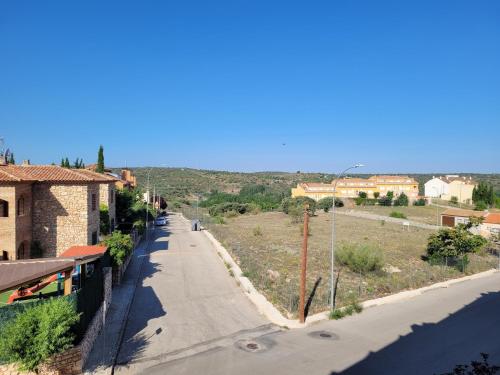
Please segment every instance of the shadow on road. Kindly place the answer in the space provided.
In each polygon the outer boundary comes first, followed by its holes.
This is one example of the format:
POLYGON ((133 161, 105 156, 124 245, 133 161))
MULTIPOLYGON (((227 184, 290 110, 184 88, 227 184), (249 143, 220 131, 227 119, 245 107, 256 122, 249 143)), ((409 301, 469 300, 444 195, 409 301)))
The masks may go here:
POLYGON ((399 338, 391 344, 376 352, 372 352, 358 363, 339 373, 333 371, 330 375, 340 374, 345 375, 370 374, 440 374, 452 371, 456 364, 468 364, 472 360, 480 360, 480 352, 490 354, 490 363, 498 365, 500 361, 500 292, 489 292, 481 295, 478 299, 437 323, 426 323, 422 325, 411 325, 412 332, 399 338))

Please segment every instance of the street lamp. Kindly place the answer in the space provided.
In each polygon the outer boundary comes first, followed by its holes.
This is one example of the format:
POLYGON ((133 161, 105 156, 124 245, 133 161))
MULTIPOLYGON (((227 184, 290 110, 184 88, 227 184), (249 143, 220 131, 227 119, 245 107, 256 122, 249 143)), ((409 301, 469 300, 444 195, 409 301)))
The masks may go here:
POLYGON ((365 166, 362 164, 356 164, 351 166, 335 176, 335 180, 333 188, 333 192, 332 221, 332 226, 331 261, 331 268, 330 289, 331 287, 330 294, 330 309, 332 313, 335 307, 334 296, 334 273, 335 239, 335 202, 336 188, 338 180, 349 170, 359 168, 365 166))

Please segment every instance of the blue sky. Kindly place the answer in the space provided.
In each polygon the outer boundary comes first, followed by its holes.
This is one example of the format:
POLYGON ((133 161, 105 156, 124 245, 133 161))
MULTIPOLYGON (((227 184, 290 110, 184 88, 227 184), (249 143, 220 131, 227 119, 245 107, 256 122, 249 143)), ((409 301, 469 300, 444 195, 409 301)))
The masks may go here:
POLYGON ((365 172, 440 172, 453 171, 500 172, 498 137, 500 130, 500 1, 319 1, 315 2, 238 0, 224 1, 84 1, 17 1, 0 3, 0 134, 14 151, 17 161, 30 158, 33 163, 59 162, 61 156, 82 157, 86 163, 94 162, 99 144, 104 144, 107 166, 160 165, 246 171, 269 170, 332 172, 357 162, 366 163, 365 172))

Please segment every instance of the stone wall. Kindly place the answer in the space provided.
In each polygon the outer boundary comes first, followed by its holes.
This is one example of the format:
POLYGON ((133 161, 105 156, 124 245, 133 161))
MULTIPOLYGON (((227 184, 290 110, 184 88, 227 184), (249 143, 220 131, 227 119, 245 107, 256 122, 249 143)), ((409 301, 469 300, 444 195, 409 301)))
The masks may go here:
POLYGON ((100 204, 104 204, 108 207, 110 223, 110 229, 113 223, 116 227, 116 194, 115 192, 116 188, 114 183, 106 183, 104 184, 100 184, 99 200, 100 204))
POLYGON ((98 194, 97 185, 70 185, 34 184, 33 189, 33 240, 38 240, 43 248, 45 257, 53 257, 57 256, 70 247, 76 245, 91 245, 91 229, 98 230, 98 224, 89 229, 89 223, 96 221, 93 217, 97 215, 98 223, 98 210, 91 214, 89 210, 91 200, 90 193, 93 187, 94 192, 98 194))
POLYGON ((4 250, 7 253, 9 260, 15 259, 16 253, 15 224, 15 186, 0 186, 0 199, 6 201, 8 204, 9 217, 0 217, 0 260, 2 259, 4 250))
MULTIPOLYGON (((15 215, 16 221, 16 249, 19 249, 23 244, 25 252, 24 258, 32 258, 30 249, 32 242, 32 184, 18 184, 16 187, 16 211, 15 215)), ((22 254, 17 254, 18 257, 23 258, 22 254)))
POLYGON ((88 185, 87 206, 87 210, 88 214, 87 219, 87 237, 89 245, 96 244, 99 238, 100 219, 99 206, 99 197, 100 193, 99 189, 99 184, 92 184, 88 185), (96 205, 94 208, 93 200, 96 199, 96 205), (95 233, 97 238, 93 238, 95 233))
POLYGON ((0 374, 3 375, 77 375, 82 373, 82 369, 81 351, 79 345, 59 354, 57 354, 50 358, 47 362, 40 365, 36 373, 34 372, 23 372, 18 369, 17 365, 13 364, 5 365, 0 365, 0 374))

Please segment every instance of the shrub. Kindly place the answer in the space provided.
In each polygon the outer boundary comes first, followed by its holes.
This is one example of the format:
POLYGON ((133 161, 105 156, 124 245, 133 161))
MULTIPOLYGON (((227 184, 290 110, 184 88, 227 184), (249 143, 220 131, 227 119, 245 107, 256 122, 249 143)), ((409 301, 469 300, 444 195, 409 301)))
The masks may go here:
POLYGON ((260 226, 257 226, 253 228, 253 235, 256 236, 262 236, 262 230, 260 226))
POLYGON ((488 207, 488 205, 483 201, 477 201, 474 210, 479 211, 483 211, 487 209, 488 207))
POLYGON ((140 220, 136 220, 133 224, 133 228, 135 228, 140 235, 144 234, 145 230, 145 221, 142 219, 138 219, 140 220))
POLYGON ((21 312, 13 319, 3 326, 0 335, 0 355, 2 360, 8 363, 17 363, 21 370, 34 370, 44 361, 54 354, 59 353, 71 347, 74 341, 74 335, 71 331, 72 327, 79 321, 79 316, 76 312, 75 304, 66 298, 54 298, 44 303, 32 306, 21 312))
POLYGON ((453 195, 450 199, 450 203, 455 204, 455 205, 458 204, 458 197, 454 196, 453 195))
MULTIPOLYGON (((318 201, 317 206, 318 209, 322 209, 325 212, 327 212, 332 208, 333 204, 333 199, 328 197, 325 197, 318 201)), ((336 201, 338 199, 337 197, 336 201)))
POLYGON ((419 198, 419 199, 414 201, 413 204, 415 206, 425 206, 426 204, 426 200, 423 198, 419 198))
POLYGON ((308 197, 298 197, 296 198, 287 198, 283 199, 281 206, 282 211, 286 214, 290 214, 290 212, 295 210, 294 214, 295 216, 299 210, 303 214, 305 204, 309 205, 308 206, 308 212, 311 217, 315 214, 316 206, 316 201, 308 197))
POLYGON ((367 197, 367 193, 362 191, 358 193, 359 198, 366 199, 367 197))
POLYGON ((380 194, 379 192, 374 192, 373 195, 374 198, 377 199, 379 198, 380 194))
POLYGON ((225 224, 225 221, 223 217, 221 216, 215 216, 214 218, 214 222, 217 224, 225 224))
POLYGON ((366 200, 366 198, 360 197, 356 197, 354 200, 354 201, 357 206, 364 205, 366 200))
POLYGON ((407 218, 405 214, 401 212, 396 211, 392 211, 389 215, 390 217, 397 218, 405 219, 407 218))
POLYGON ((228 212, 233 211, 237 213, 238 214, 243 214, 247 212, 248 206, 249 205, 245 204, 234 202, 225 202, 227 203, 223 203, 212 206, 209 209, 209 214, 212 216, 218 216, 226 214, 228 212))
POLYGON ((109 234, 110 227, 110 223, 109 212, 108 208, 105 204, 101 204, 100 207, 100 233, 105 235, 109 234))
POLYGON ((382 196, 384 197, 379 198, 378 203, 379 201, 379 205, 384 206, 391 206, 392 204, 392 197, 386 196, 382 196))
POLYGON ((133 249, 133 244, 131 236, 128 234, 123 234, 118 231, 114 231, 109 238, 107 238, 104 242, 108 248, 114 264, 118 265, 122 265, 128 255, 130 255, 133 249))
POLYGON ((409 202, 407 195, 403 192, 394 200, 394 206, 408 206, 409 202))
POLYGON ((336 258, 339 263, 348 267, 353 272, 363 274, 376 271, 381 270, 384 264, 383 254, 380 248, 365 244, 361 244, 343 243, 335 253, 336 258))

